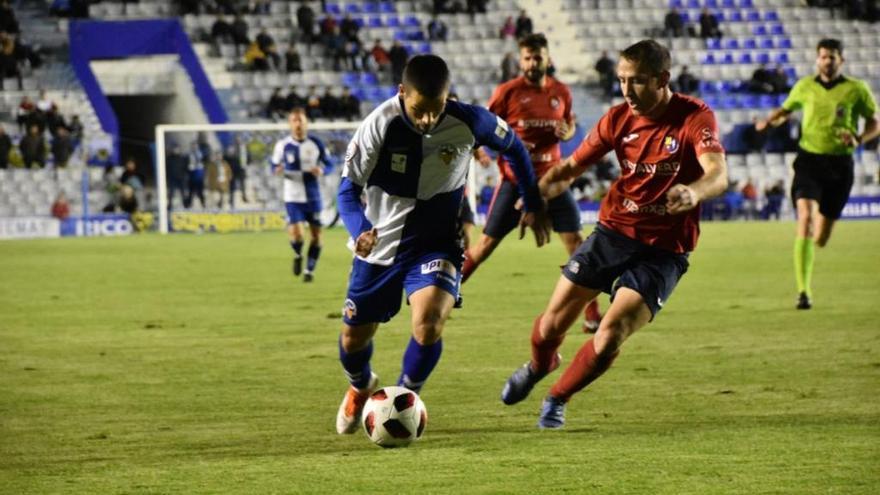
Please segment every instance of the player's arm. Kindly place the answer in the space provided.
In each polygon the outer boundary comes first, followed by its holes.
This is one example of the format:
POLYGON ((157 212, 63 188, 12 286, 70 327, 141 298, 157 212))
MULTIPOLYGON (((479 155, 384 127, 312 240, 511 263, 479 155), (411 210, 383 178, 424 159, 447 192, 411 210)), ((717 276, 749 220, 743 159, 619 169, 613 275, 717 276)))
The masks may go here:
POLYGON ((611 122, 609 115, 605 114, 571 156, 564 160, 561 164, 551 168, 542 178, 539 185, 542 196, 547 199, 552 199, 564 193, 575 179, 584 173, 589 166, 597 162, 612 149, 610 136, 611 122))
POLYGON ((707 152, 699 156, 698 161, 704 172, 701 178, 689 184, 675 184, 667 192, 667 201, 666 206, 668 214, 678 214, 693 209, 701 201, 716 197, 725 192, 728 186, 728 177, 725 157, 723 153, 707 152))
POLYGON ((278 141, 275 145, 273 152, 269 160, 270 167, 272 171, 275 175, 282 175, 283 171, 283 167, 282 163, 284 146, 282 141, 278 141))
POLYGON ((318 159, 322 166, 318 166, 312 169, 313 175, 318 176, 329 174, 333 168, 333 163, 326 152, 325 146, 322 141, 316 138, 312 138, 319 150, 319 155, 318 159))
POLYGON ((347 149, 339 189, 337 195, 337 209, 344 224, 354 242, 354 250, 357 255, 365 257, 371 252, 378 239, 378 232, 366 216, 364 206, 361 200, 361 196, 374 168, 379 155, 382 142, 382 128, 377 118, 371 116, 361 124, 355 133, 347 149))
POLYGON ((862 94, 860 100, 856 106, 855 111, 866 119, 864 130, 860 135, 853 136, 848 140, 844 135, 844 143, 848 146, 857 146, 870 141, 880 135, 880 121, 877 116, 877 105, 870 88, 866 85, 862 84, 861 90, 862 94))
POLYGON ((571 96, 569 92, 565 97, 565 111, 562 120, 556 125, 555 134, 561 141, 567 141, 573 137, 576 131, 576 122, 574 114, 571 112, 572 106, 571 96))
POLYGON ((755 123, 755 131, 762 132, 769 127, 777 127, 786 122, 792 113, 803 105, 805 83, 799 80, 791 90, 788 96, 781 107, 776 108, 769 113, 765 119, 758 119, 755 123))

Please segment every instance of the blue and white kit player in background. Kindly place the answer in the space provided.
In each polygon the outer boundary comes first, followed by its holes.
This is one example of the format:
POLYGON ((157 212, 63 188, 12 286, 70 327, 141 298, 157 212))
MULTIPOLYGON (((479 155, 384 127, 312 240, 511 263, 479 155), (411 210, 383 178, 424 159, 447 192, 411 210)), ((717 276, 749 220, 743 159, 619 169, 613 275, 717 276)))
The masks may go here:
POLYGON ((462 253, 458 237, 457 218, 473 148, 483 144, 502 153, 514 167, 525 208, 520 223, 522 236, 527 226, 532 228, 539 247, 547 240, 543 206, 527 150, 505 122, 484 108, 447 100, 450 77, 446 63, 436 55, 413 56, 405 68, 398 95, 380 105, 360 125, 347 150, 338 197, 339 212, 350 234, 355 255, 344 310, 344 323, 339 340, 340 359, 350 384, 339 409, 336 424, 338 434, 353 433, 358 427, 364 403, 377 386, 378 378, 371 370, 372 340, 379 324, 390 320, 399 310, 403 291, 412 309, 412 337, 405 352, 398 384, 418 392, 439 360, 442 349, 441 333, 458 294, 462 253))
POLYGON ((321 229, 320 216, 322 206, 319 177, 331 170, 332 164, 327 155, 323 143, 317 137, 308 135, 308 118, 303 108, 293 108, 287 117, 290 128, 290 135, 278 141, 275 146, 270 160, 275 174, 284 176, 283 195, 288 217, 288 235, 290 244, 294 252, 292 271, 295 276, 302 274, 302 260, 303 234, 301 224, 308 221, 310 229, 310 243, 308 248, 306 269, 303 278, 304 282, 311 282, 321 249, 321 229))

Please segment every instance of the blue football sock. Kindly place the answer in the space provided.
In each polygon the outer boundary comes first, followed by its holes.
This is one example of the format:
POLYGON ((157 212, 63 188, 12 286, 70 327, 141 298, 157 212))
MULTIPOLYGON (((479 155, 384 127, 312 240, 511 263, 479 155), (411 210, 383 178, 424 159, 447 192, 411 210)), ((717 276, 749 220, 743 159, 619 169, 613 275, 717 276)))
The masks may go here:
POLYGON ((427 379, 439 361, 442 351, 442 339, 432 344, 425 345, 421 345, 412 337, 404 354, 403 359, 402 373, 398 380, 398 386, 404 386, 414 391, 419 392, 427 379))
POLYGON ((362 389, 368 386, 371 376, 371 370, 370 361, 373 351, 373 345, 372 341, 363 349, 349 353, 343 349, 340 337, 339 348, 339 356, 346 375, 350 383, 356 388, 362 389))
POLYGON ((293 250, 297 256, 301 256, 302 250, 304 244, 303 241, 290 241, 290 244, 293 250))
POLYGON ((313 272, 318 260, 321 250, 321 245, 310 244, 308 250, 308 254, 306 272, 313 272))

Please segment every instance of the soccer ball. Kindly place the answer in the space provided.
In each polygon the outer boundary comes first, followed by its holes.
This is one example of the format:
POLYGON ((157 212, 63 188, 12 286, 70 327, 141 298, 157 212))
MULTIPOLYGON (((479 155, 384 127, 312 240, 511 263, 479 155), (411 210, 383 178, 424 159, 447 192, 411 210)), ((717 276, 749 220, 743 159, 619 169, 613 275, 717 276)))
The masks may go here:
POLYGON ((424 404, 416 393, 404 387, 390 386, 376 390, 367 401, 364 407, 362 418, 365 433, 372 442, 384 448, 405 447, 422 436, 427 422, 427 412, 424 404))

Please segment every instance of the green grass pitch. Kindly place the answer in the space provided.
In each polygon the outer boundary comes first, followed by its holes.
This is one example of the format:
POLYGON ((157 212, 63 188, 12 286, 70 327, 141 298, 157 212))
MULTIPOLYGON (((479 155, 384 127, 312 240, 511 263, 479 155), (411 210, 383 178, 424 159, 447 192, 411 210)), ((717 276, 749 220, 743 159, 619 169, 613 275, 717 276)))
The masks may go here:
MULTIPOLYGON (((817 251, 813 311, 796 312, 792 264, 793 223, 708 223, 687 273, 656 321, 630 338, 611 371, 570 402, 564 431, 542 432, 534 428, 541 398, 558 373, 539 385, 531 398, 511 408, 500 403, 499 392, 508 374, 528 358, 530 322, 545 305, 565 257, 558 238, 538 251, 529 240, 508 239, 465 287, 465 308, 455 311, 446 328, 444 356, 422 395, 430 415, 425 437, 408 449, 384 450, 371 445, 362 433, 341 437, 334 433, 334 417, 346 383, 338 363, 336 342, 350 259, 342 229, 329 230, 315 282, 309 286, 290 276, 290 251, 283 232, 0 242, 0 494, 328 493, 521 494, 877 494, 880 484, 880 222, 840 222, 828 248, 817 251)), ((409 332, 407 307, 379 331, 373 363, 384 384, 394 383, 409 332)), ((585 336, 573 328, 561 351, 569 361, 585 336)))

